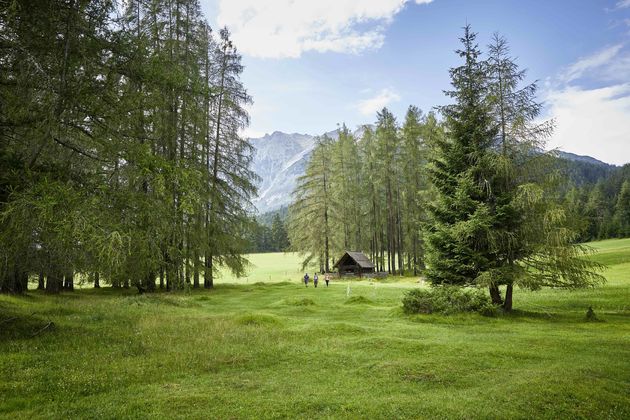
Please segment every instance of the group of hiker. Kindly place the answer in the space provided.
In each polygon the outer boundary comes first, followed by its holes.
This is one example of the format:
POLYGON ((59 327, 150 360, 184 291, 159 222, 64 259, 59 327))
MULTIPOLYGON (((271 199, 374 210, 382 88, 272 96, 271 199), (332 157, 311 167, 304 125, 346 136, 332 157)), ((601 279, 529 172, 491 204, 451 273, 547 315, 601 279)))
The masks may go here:
MULTIPOLYGON (((307 287, 310 280, 310 277, 308 273, 305 273, 303 280, 306 288, 307 287)), ((313 277, 313 283, 315 288, 317 288, 318 284, 319 278, 317 273, 315 273, 313 277)), ((329 285, 330 277, 332 277, 328 274, 325 274, 324 278, 327 288, 329 285)))

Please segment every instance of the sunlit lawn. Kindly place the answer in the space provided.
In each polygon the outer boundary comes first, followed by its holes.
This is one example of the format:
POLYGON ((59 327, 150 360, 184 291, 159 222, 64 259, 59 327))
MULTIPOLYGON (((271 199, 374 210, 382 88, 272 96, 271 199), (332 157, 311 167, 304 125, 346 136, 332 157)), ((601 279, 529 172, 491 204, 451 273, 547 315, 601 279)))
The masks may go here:
MULTIPOLYGON (((222 269, 216 281, 219 283, 251 283, 262 282, 273 283, 285 281, 292 281, 299 282, 305 271, 301 271, 301 257, 296 253, 289 252, 285 253, 265 253, 249 254, 246 256, 250 263, 246 276, 239 278, 235 277, 229 270, 222 269)), ((312 277, 314 266, 309 266, 310 274, 312 277)))

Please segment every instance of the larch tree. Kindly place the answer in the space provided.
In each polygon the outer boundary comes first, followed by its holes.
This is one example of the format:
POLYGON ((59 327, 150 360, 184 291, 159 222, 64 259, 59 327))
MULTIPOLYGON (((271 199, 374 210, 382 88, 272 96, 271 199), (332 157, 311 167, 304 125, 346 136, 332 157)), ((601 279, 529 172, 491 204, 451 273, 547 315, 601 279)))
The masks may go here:
POLYGON ((361 218, 359 209, 361 196, 360 180, 361 166, 358 148, 355 138, 344 124, 338 131, 338 139, 333 143, 331 153, 331 184, 330 182, 332 204, 331 209, 331 223, 333 233, 337 238, 332 242, 339 246, 334 249, 335 254, 339 254, 343 251, 360 249, 361 224, 356 222, 361 218))
POLYGON ((424 141, 425 134, 425 119, 421 111, 416 106, 410 106, 407 111, 401 131, 402 143, 401 147, 400 162, 402 173, 402 201, 403 227, 405 242, 405 248, 407 252, 407 268, 416 276, 423 267, 423 247, 421 231, 424 218, 424 209, 427 185, 423 168, 426 162, 426 153, 424 141))
POLYGON ((361 178, 365 189, 365 193, 364 198, 361 202, 360 209, 362 215, 368 219, 365 225, 364 234, 369 245, 365 248, 370 250, 371 259, 375 264, 378 271, 384 271, 384 247, 383 249, 384 227, 382 221, 382 186, 379 182, 379 175, 377 171, 380 157, 377 148, 376 137, 373 129, 369 126, 365 126, 359 147, 362 164, 361 178))
MULTIPOLYGON (((132 0, 123 3, 106 0, 36 1, 22 0, 0 9, 2 48, 0 52, 0 161, 4 170, 0 176, 0 290, 12 292, 24 292, 29 274, 38 274, 41 286, 50 292, 73 288, 76 273, 83 273, 114 286, 135 285, 142 291, 154 289, 156 276, 166 288, 179 289, 201 274, 200 256, 210 253, 219 266, 224 264, 240 274, 243 268, 244 232, 249 221, 255 176, 249 168, 253 149, 238 133, 249 121, 243 106, 251 101, 240 80, 241 61, 225 30, 217 43, 202 15, 198 0, 132 0)), ((211 277, 212 267, 204 272, 211 277)))
POLYGON ((397 121, 394 116, 386 107, 377 114, 377 120, 375 134, 376 141, 375 145, 378 158, 376 162, 377 182, 384 190, 383 216, 385 221, 385 228, 384 232, 385 236, 382 240, 386 250, 388 272, 396 274, 402 266, 400 259, 402 255, 401 248, 400 184, 400 170, 399 166, 400 148, 400 140, 397 121), (397 267, 396 260, 398 255, 400 263, 397 267))
POLYGON ((291 248, 304 256, 303 269, 312 261, 319 261, 320 271, 329 272, 330 268, 331 249, 335 248, 331 226, 331 172, 332 168, 331 155, 333 143, 329 137, 318 138, 305 172, 298 180, 298 184, 294 192, 294 200, 289 209, 289 236, 291 248))
POLYGON ((205 262, 204 287, 213 287, 213 277, 218 267, 227 266, 235 275, 241 275, 244 271, 246 262, 242 255, 246 243, 243 232, 247 224, 252 197, 256 191, 254 183, 256 176, 250 169, 250 164, 253 157, 253 147, 239 132, 249 124, 249 117, 244 107, 252 101, 239 78, 243 70, 241 58, 231 40, 228 29, 221 29, 220 39, 214 51, 213 61, 215 65, 213 71, 215 94, 211 105, 215 111, 210 121, 212 130, 208 146, 209 162, 209 198, 207 224, 209 239, 205 262))

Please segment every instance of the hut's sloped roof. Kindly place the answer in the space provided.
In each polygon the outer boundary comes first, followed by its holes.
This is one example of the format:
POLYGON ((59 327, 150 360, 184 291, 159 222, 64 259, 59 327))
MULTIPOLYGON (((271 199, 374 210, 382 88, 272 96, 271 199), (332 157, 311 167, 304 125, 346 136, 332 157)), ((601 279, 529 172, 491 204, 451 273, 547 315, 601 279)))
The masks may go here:
POLYGON ((356 262, 356 264, 362 268, 375 268, 374 264, 373 264, 368 257, 361 252, 351 251, 346 251, 344 255, 337 262, 333 267, 338 267, 339 263, 343 261, 347 255, 356 262))

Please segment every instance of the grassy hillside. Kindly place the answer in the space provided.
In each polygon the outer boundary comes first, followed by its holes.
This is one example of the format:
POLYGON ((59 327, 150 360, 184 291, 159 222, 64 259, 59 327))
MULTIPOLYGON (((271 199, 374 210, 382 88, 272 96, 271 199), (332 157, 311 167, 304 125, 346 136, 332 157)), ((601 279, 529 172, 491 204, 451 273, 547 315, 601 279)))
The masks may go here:
POLYGON ((630 240, 595 242, 596 260, 613 262, 606 274, 609 282, 601 288, 580 291, 544 290, 537 292, 515 291, 515 314, 489 319, 477 315, 439 316, 405 316, 400 309, 400 297, 412 283, 351 283, 333 283, 330 288, 303 288, 298 278, 289 283, 252 284, 265 276, 278 281, 279 254, 266 266, 261 258, 258 272, 242 285, 219 284, 214 291, 196 291, 191 294, 134 295, 133 291, 85 290, 59 296, 49 296, 34 292, 24 297, 0 296, 0 418, 208 418, 337 417, 384 418, 510 418, 630 418, 630 240), (585 322, 584 314, 591 304, 601 322, 585 322), (51 321, 55 325, 42 330, 51 321))

